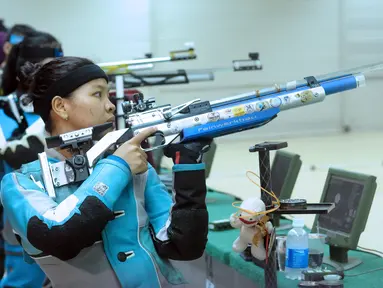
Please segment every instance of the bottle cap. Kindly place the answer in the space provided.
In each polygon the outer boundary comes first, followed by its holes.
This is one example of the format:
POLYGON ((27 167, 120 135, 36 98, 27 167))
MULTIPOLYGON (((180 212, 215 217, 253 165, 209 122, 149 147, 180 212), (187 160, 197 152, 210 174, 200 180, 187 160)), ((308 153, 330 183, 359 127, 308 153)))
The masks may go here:
POLYGON ((293 227, 304 227, 304 219, 302 218, 294 218, 293 221, 293 227))

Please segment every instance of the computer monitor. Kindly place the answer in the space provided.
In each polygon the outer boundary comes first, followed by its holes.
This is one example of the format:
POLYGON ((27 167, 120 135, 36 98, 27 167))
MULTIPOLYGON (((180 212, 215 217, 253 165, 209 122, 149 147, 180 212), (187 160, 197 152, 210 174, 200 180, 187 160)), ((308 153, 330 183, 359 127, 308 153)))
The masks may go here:
MULTIPOLYGON (((271 169, 271 177, 272 189, 276 196, 280 199, 289 199, 292 193, 300 170, 302 163, 300 159, 300 155, 293 153, 281 150, 277 150, 274 157, 271 169)), ((273 217, 273 225, 278 227, 280 222, 280 215, 276 213, 273 217)))
POLYGON ((279 199, 288 199, 290 198, 296 182, 302 163, 300 159, 300 155, 292 153, 286 151, 278 150, 275 154, 272 165, 271 170, 272 189, 273 191, 279 199))
POLYGON ((329 247, 330 257, 324 257, 323 263, 334 267, 341 270, 348 270, 362 263, 359 259, 348 257, 348 250, 356 250, 361 233, 364 231, 374 197, 377 185, 375 176, 358 173, 334 168, 330 168, 326 180, 320 202, 335 203, 335 208, 327 214, 317 215, 312 228, 312 233, 317 233, 326 234, 329 247))

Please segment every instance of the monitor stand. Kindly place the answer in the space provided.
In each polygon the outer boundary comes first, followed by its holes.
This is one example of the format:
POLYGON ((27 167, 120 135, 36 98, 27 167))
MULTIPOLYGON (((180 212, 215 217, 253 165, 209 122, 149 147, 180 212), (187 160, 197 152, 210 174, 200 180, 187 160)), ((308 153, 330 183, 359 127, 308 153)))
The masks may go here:
POLYGON ((274 227, 279 227, 280 225, 280 221, 281 215, 277 214, 273 215, 273 223, 272 223, 274 227))
POLYGON ((362 260, 352 257, 348 257, 348 253, 347 253, 349 249, 341 247, 338 247, 330 245, 330 257, 325 256, 323 259, 323 264, 326 264, 331 266, 340 271, 344 271, 352 269, 361 264, 362 264, 362 260))

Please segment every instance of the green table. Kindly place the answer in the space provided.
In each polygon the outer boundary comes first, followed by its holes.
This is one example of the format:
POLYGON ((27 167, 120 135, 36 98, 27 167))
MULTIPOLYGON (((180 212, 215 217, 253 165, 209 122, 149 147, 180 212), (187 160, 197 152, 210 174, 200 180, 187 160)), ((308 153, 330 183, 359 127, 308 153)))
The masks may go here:
MULTIPOLYGON (((238 253, 232 251, 232 244, 239 234, 238 228, 224 231, 210 231, 208 236, 209 240, 207 245, 206 252, 217 260, 229 266, 259 285, 264 288, 264 270, 251 262, 244 261, 238 253)), ((209 221, 211 221, 229 218, 231 214, 237 211, 231 204, 235 201, 234 197, 218 192, 209 192, 207 198, 207 203, 209 214, 209 221)), ((375 287, 379 288, 383 287, 383 270, 375 272, 351 277, 345 277, 344 282, 344 287, 365 287, 371 288, 375 287)), ((350 271, 346 271, 346 275, 362 273, 377 268, 383 267, 383 258, 372 254, 359 251, 349 251, 349 256, 353 256, 361 259, 363 263, 350 271)), ((285 278, 283 272, 277 272, 278 282, 278 287, 297 287, 298 281, 289 280, 285 278)), ((289 220, 281 219, 281 226, 289 222, 289 220)), ((287 234, 287 230, 276 233, 282 235, 287 234)), ((324 254, 328 256, 328 249, 326 249, 324 254)))

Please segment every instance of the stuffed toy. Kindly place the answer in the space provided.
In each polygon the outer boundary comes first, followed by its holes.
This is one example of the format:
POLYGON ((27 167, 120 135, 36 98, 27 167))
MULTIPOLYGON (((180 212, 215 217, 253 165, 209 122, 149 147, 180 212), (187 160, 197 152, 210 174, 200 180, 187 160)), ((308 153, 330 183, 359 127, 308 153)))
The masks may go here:
POLYGON ((269 253, 268 248, 272 245, 271 241, 275 236, 275 230, 266 213, 268 212, 263 201, 256 197, 255 197, 244 200, 241 204, 237 213, 233 213, 230 218, 230 223, 233 228, 240 228, 240 235, 233 243, 232 249, 238 253, 243 252, 251 244, 251 253, 253 257, 261 261, 267 259, 269 253))

